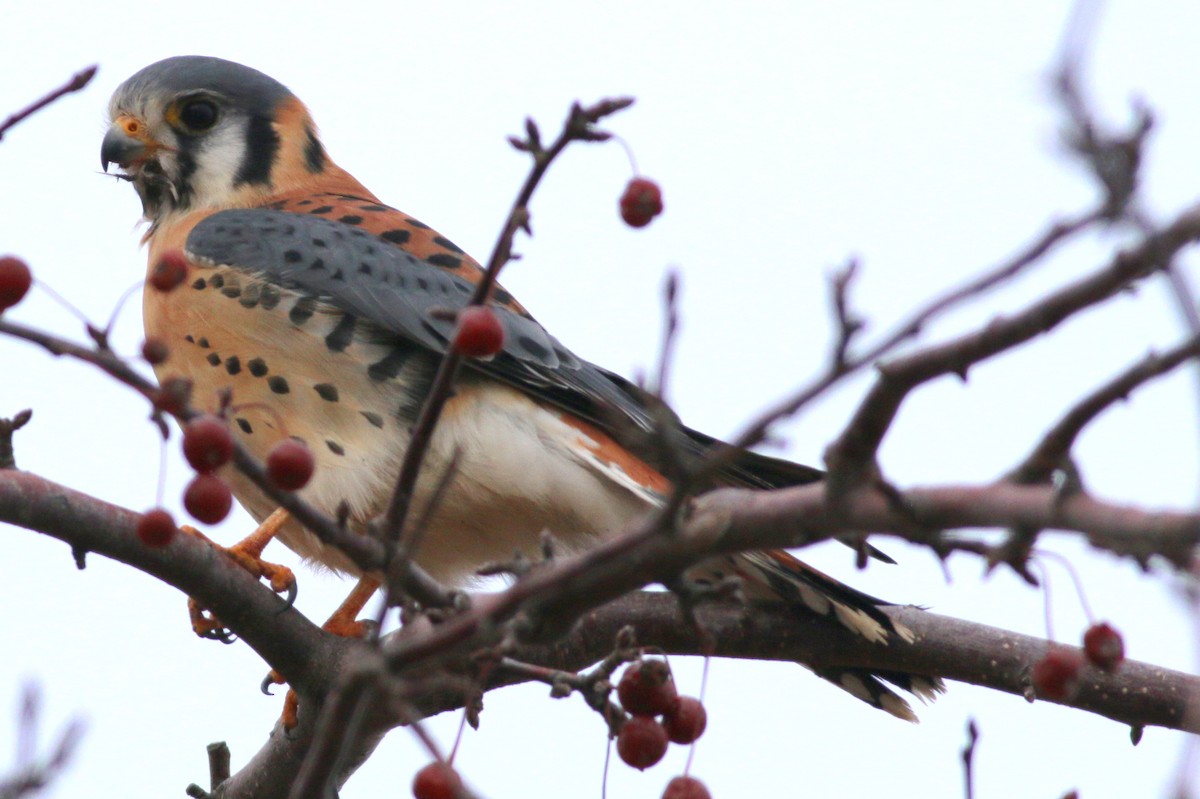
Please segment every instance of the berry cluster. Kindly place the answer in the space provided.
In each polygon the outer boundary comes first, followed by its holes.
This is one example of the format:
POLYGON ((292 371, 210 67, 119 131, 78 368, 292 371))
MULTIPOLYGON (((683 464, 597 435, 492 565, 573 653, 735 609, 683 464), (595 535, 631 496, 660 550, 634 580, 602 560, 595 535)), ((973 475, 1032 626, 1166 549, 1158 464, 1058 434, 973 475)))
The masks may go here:
MULTIPOLYGON (((654 659, 643 659, 631 663, 622 674, 617 686, 618 700, 631 717, 623 723, 617 736, 617 753, 627 765, 643 770, 658 763, 665 754, 669 743, 692 744, 703 734, 707 723, 706 710, 697 698, 678 695, 670 670, 665 661, 654 659)), ((664 799, 703 799, 709 795, 703 784, 688 775, 672 779, 664 794, 664 799)))
MULTIPOLYGON (((201 523, 214 524, 226 519, 232 507, 232 493, 227 483, 215 472, 231 461, 234 453, 234 442, 225 418, 210 414, 193 417, 183 427, 182 449, 185 458, 197 474, 184 490, 183 503, 188 513, 201 523)), ((268 477, 275 486, 283 490, 296 491, 308 483, 314 471, 314 457, 302 442, 289 438, 281 441, 269 452, 266 464, 268 477)), ((167 511, 158 507, 144 515, 136 528, 137 535, 147 546, 162 547, 169 543, 176 529, 174 521, 167 511)), ((166 380, 159 393, 166 393, 171 380, 166 380)), ((186 405, 186 391, 182 399, 186 405)))
POLYGON ((1080 673, 1086 662, 1108 672, 1115 671, 1124 658, 1124 644, 1120 633, 1107 622, 1092 624, 1084 633, 1082 651, 1063 646, 1052 646, 1042 658, 1034 664, 1030 674, 1031 682, 1038 695, 1054 701, 1064 701, 1073 696, 1080 683, 1080 673))

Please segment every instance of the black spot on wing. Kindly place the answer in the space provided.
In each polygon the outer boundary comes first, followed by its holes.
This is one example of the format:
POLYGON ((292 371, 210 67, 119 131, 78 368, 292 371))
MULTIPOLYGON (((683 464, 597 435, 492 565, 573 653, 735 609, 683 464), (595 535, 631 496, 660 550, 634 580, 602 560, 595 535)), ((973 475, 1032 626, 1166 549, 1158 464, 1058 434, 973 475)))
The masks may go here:
MULTIPOLYGON (((221 211, 195 226, 186 244, 189 253, 203 262, 224 265, 264 282, 303 295, 288 312, 292 324, 303 324, 318 310, 341 312, 340 320, 325 338, 329 348, 338 352, 357 338, 394 348, 368 367, 372 379, 389 379, 405 369, 403 351, 445 353, 454 330, 453 314, 434 312, 462 308, 475 286, 452 271, 421 260, 397 247, 383 246, 374 234, 338 221, 322 206, 307 214, 259 209, 221 211), (322 269, 309 268, 316 258, 322 259, 322 269)), ((469 360, 466 368, 510 384, 523 391, 590 420, 611 432, 629 425, 645 429, 651 422, 642 398, 612 380, 601 370, 576 357, 532 319, 500 305, 494 309, 505 330, 505 350, 490 361, 469 360)), ((509 294, 497 289, 497 299, 510 300, 509 294)), ((445 252, 447 266, 458 257, 445 252)))

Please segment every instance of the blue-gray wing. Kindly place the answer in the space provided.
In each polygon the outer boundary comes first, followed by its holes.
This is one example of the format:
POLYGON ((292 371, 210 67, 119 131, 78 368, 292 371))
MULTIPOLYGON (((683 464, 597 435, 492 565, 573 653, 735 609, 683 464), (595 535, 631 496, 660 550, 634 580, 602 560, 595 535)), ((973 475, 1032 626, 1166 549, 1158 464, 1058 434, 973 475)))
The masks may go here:
MULTIPOLYGON (((446 353, 454 331, 454 312, 466 306, 475 285, 459 275, 425 261, 361 228, 313 215, 263 209, 221 211, 198 223, 185 244, 189 256, 205 263, 230 267, 251 277, 291 290, 370 325, 373 340, 407 342, 436 353, 446 353)), ((534 397, 590 421, 620 441, 652 465, 659 466, 660 448, 648 442, 644 433, 653 427, 649 396, 628 381, 574 355, 520 307, 499 302, 492 304, 505 331, 504 350, 489 360, 469 359, 467 368, 506 383, 534 397)), ((811 482, 821 478, 821 471, 746 451, 714 481, 766 488, 811 482)), ((685 456, 699 458, 716 441, 684 426, 678 442, 685 456)))

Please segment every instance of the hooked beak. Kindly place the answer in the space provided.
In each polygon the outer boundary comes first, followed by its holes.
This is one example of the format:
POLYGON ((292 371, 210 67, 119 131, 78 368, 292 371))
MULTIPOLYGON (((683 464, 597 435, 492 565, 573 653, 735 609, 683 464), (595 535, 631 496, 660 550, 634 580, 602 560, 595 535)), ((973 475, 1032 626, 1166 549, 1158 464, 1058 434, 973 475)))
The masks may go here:
POLYGON ((123 168, 127 168, 147 157, 162 146, 148 134, 146 124, 131 116, 122 115, 113 122, 103 139, 101 150, 102 169, 107 173, 109 165, 114 163, 123 168))

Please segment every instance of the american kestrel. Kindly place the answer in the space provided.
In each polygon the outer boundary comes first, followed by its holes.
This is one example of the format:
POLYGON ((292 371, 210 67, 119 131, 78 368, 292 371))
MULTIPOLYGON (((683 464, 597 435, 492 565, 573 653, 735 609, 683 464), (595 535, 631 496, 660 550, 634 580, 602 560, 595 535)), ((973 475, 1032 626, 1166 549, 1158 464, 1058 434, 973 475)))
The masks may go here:
MULTIPOLYGON (((482 272, 477 262, 432 228, 384 203, 329 157, 306 106, 278 81, 246 66, 212 57, 184 56, 153 63, 123 82, 111 99, 101 161, 119 165, 143 201, 151 266, 169 251, 183 250, 191 266, 187 284, 172 293, 144 292, 144 330, 169 345, 171 357, 154 368, 159 378, 182 377, 194 381, 193 404, 216 412, 222 392, 230 392, 229 427, 242 444, 262 459, 285 436, 307 442, 318 465, 302 496, 332 516, 343 502, 353 530, 385 511, 414 421, 455 326, 453 319, 430 310, 462 307, 482 272)), ((574 355, 540 325, 509 293, 497 287, 491 300, 505 330, 504 349, 491 360, 469 360, 436 430, 414 500, 423 505, 453 456, 457 471, 428 521, 416 561, 440 580, 462 583, 484 564, 510 560, 515 550, 535 554, 543 530, 574 549, 618 532, 663 502, 671 489, 654 449, 623 433, 653 426, 644 394, 627 381, 574 355)), ((874 643, 912 636, 880 611, 886 603, 847 587, 780 550, 715 559, 707 571, 739 575, 749 597, 782 600, 802 612, 827 617, 874 643)), ((818 673, 856 697, 904 719, 915 719, 907 703, 882 683, 881 678, 929 699, 942 687, 936 678, 831 668, 818 673)), ((814 482, 822 476, 814 469, 747 451, 722 470, 715 484, 770 488, 814 482)), ((341 572, 357 573, 353 562, 289 519, 277 536, 303 557, 341 572)), ((223 472, 239 502, 261 523, 277 509, 270 499, 234 470, 223 472)), ((698 457, 714 440, 685 427, 686 444, 698 457)))

